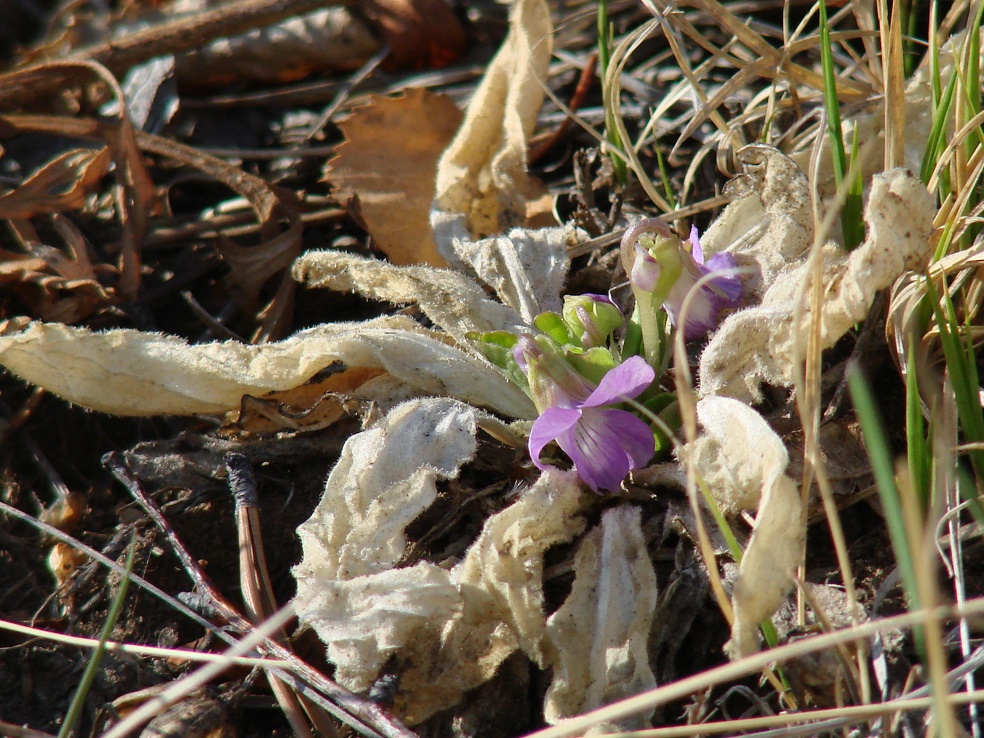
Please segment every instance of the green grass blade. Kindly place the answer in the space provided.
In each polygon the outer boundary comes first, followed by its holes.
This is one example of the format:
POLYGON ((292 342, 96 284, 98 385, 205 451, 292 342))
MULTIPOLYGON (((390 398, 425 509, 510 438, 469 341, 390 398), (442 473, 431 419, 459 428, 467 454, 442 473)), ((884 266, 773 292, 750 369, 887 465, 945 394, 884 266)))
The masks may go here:
POLYGON ((868 386, 859 367, 855 365, 849 371, 849 389, 861 428, 895 556, 911 610, 920 608, 916 572, 911 544, 907 533, 901 497, 895 481, 893 456, 884 431, 884 425, 868 386))
MULTIPOLYGON (((967 452, 978 484, 984 482, 984 415, 979 396, 980 387, 973 347, 970 339, 961 340, 960 324, 957 319, 953 303, 948 291, 943 292, 943 307, 932 282, 927 281, 927 293, 932 304, 947 367, 957 407, 957 416, 965 441, 975 445, 967 452)), ((971 511, 979 525, 984 526, 984 506, 975 494, 967 499, 971 511)))
MULTIPOLYGON (((607 71, 610 65, 613 40, 613 30, 608 17, 607 6, 607 0, 598 0, 597 12, 598 56, 601 79, 607 79, 607 71)), ((615 151, 623 151, 623 143, 613 119, 614 115, 613 109, 608 100, 604 100, 604 111, 606 124, 605 139, 611 144, 615 151)), ((619 154, 610 151, 609 156, 613 168, 616 185, 620 187, 624 186, 627 181, 627 164, 619 154)))
POLYGON ((905 388, 906 392, 906 423, 907 457, 911 482, 921 509, 924 514, 928 511, 930 504, 930 493, 932 481, 932 469, 931 444, 927 438, 926 431, 919 394, 915 351, 909 351, 906 360, 905 388))
POLYGON ((654 147, 662 185, 667 202, 671 205, 674 210, 678 207, 677 199, 673 191, 669 173, 662 150, 657 143, 654 147))
POLYGON ((134 563, 136 546, 136 535, 134 535, 128 548, 125 565, 126 574, 122 579, 116 596, 113 601, 99 637, 99 644, 94 650, 83 674, 58 734, 58 738, 68 738, 73 732, 82 714, 86 700, 102 658, 105 653, 105 643, 109 640, 123 609, 134 563))
MULTIPOLYGON (((839 190, 848 174, 848 163, 844 144, 834 68, 833 52, 825 0, 820 0, 819 6, 820 24, 820 51, 824 85, 824 99, 835 184, 839 190)), ((850 193, 842 211, 842 231, 845 249, 851 250, 860 244, 863 239, 863 226, 859 188, 856 202, 851 195, 855 189, 852 181, 850 193)))
MULTIPOLYGON (((957 75, 953 74, 949 80, 938 105, 934 108, 932 124, 924 153, 920 174, 920 178, 923 183, 928 185, 939 158, 946 146, 945 135, 947 122, 951 115, 956 85, 957 75)), ((945 194, 941 188, 940 195, 941 200, 945 198, 945 194)))

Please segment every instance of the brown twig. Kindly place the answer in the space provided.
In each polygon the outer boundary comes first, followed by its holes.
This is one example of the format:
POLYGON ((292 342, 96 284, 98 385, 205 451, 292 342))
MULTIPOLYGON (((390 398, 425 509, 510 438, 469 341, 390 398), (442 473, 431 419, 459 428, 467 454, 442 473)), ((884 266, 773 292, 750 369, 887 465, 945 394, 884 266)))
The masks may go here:
MULTIPOLYGON (((583 68, 577 84, 568 104, 568 109, 571 113, 575 113, 583 103, 596 77, 597 52, 592 52, 583 68)), ((554 132, 549 134, 531 150, 528 159, 531 164, 543 157, 569 130, 573 123, 573 118, 568 114, 554 132)))
MULTIPOLYGON (((250 462, 242 454, 230 453, 226 458, 229 486, 235 502, 235 511, 239 541, 241 591, 251 619, 257 625, 275 614, 279 608, 274 597, 263 545, 255 480, 250 462)), ((270 675, 269 681, 271 689, 296 734, 300 736, 311 736, 310 730, 303 718, 302 710, 323 735, 337 737, 338 733, 327 714, 316 705, 300 699, 284 682, 270 675)), ((282 629, 273 637, 286 647, 290 647, 286 632, 282 629)))

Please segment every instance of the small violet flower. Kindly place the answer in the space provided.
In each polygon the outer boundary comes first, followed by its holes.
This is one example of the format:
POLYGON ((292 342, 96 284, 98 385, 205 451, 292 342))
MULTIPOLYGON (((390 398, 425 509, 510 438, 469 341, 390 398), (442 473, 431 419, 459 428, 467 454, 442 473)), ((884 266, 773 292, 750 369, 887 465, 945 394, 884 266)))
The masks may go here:
POLYGON ((539 458, 544 447, 553 440, 570 457, 580 478, 593 490, 617 490, 629 471, 643 466, 653 457, 655 442, 650 426, 633 414, 610 406, 639 395, 653 382, 656 373, 642 357, 636 356, 609 370, 594 389, 568 365, 562 354, 541 337, 537 340, 529 336, 521 336, 514 350, 515 359, 528 377, 534 402, 541 414, 533 424, 529 440, 529 452, 537 468, 548 468, 539 458))
POLYGON ((741 295, 741 283, 734 271, 737 265, 731 253, 721 252, 705 261, 696 226, 691 229, 689 252, 661 219, 654 218, 641 220, 626 230, 621 242, 622 256, 634 290, 653 294, 652 303, 661 304, 666 311, 672 324, 678 328, 684 301, 699 280, 708 275, 713 275, 709 281, 704 282, 689 303, 683 328, 685 340, 698 339, 717 326, 722 310, 739 306, 741 295))

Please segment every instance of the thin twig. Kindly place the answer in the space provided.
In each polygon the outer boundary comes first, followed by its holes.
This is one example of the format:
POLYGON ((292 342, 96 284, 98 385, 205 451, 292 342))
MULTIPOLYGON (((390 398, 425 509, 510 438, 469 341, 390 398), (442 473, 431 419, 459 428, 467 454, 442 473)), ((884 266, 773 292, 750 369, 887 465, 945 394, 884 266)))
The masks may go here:
MULTIPOLYGON (((239 539, 241 591, 252 621, 258 624, 275 613, 277 608, 263 546, 255 479, 249 461, 242 454, 230 453, 226 458, 229 486, 235 502, 235 512, 239 539)), ((337 736, 338 732, 327 714, 316 705, 302 699, 281 680, 269 675, 268 680, 272 691, 296 734, 303 737, 312 735, 303 717, 305 712, 321 733, 328 736, 337 736)), ((290 648, 286 632, 283 628, 272 637, 286 647, 290 648)))

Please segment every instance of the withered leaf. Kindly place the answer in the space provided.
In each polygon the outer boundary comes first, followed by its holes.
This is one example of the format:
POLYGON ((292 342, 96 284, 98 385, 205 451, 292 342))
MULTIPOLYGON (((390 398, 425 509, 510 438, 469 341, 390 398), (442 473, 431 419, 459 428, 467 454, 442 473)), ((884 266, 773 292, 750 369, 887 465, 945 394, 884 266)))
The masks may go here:
POLYGON ((461 119, 461 113, 450 98, 418 89, 409 89, 406 95, 393 98, 375 97, 371 104, 358 109, 339 125, 347 140, 338 147, 338 155, 329 162, 326 176, 343 200, 358 196, 361 215, 378 248, 394 263, 403 265, 419 263, 442 266, 447 264, 437 251, 428 218, 434 194, 434 185, 438 158, 452 139, 461 119))
POLYGON ((379 368, 353 367, 286 391, 271 393, 262 397, 244 396, 235 422, 243 430, 256 433, 278 431, 286 429, 301 430, 315 430, 327 427, 346 415, 346 407, 340 396, 350 395, 367 381, 383 373, 379 368))
POLYGON ((74 149, 56 156, 15 189, 0 195, 0 219, 25 219, 41 213, 50 213, 81 208, 98 181, 108 172, 112 160, 107 147, 74 149))

